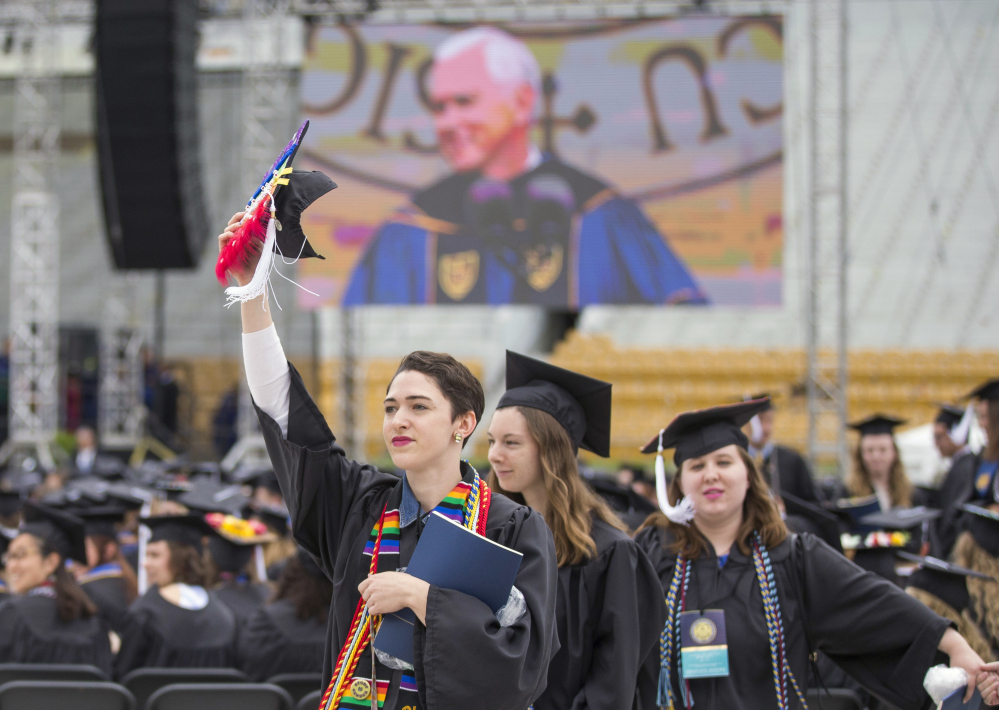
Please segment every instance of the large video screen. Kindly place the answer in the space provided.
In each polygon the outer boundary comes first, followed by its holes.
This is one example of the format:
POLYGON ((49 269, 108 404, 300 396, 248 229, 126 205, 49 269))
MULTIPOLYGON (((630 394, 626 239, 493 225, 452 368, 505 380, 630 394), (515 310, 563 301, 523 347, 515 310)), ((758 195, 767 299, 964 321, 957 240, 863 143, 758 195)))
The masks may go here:
POLYGON ((298 161, 300 167, 327 172, 340 188, 306 212, 303 226, 325 261, 311 260, 300 265, 301 306, 381 304, 532 304, 572 309, 595 304, 634 304, 774 306, 781 303, 783 239, 782 204, 782 18, 777 16, 703 17, 618 21, 518 23, 491 26, 347 24, 311 28, 300 96, 303 116, 312 122, 298 161))

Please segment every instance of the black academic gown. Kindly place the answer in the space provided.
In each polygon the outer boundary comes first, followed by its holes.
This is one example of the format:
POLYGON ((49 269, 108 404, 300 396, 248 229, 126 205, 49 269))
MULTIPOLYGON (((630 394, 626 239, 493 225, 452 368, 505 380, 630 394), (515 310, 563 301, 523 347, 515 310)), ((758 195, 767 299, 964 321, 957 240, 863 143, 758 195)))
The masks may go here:
POLYGON ((294 604, 291 600, 283 599, 257 610, 239 633, 239 666, 252 680, 261 682, 274 675, 285 673, 322 673, 327 633, 327 624, 314 618, 303 620, 296 617, 294 604))
POLYGON ((219 587, 211 591, 210 595, 226 606, 233 614, 239 624, 244 624, 265 604, 270 594, 270 590, 267 585, 255 583, 242 583, 235 581, 228 581, 222 583, 219 587))
POLYGON ((220 602, 210 597, 207 606, 198 610, 183 609, 162 598, 157 587, 152 587, 132 605, 115 666, 117 677, 121 678, 131 670, 144 667, 181 668, 203 668, 234 667, 236 663, 236 643, 237 625, 234 615, 220 602))
POLYGON ((128 613, 129 605, 125 588, 120 569, 115 565, 103 570, 99 568, 85 574, 78 580, 81 587, 98 609, 100 614, 111 630, 120 635, 124 630, 128 613))
POLYGON ((779 496, 781 492, 787 492, 802 500, 810 502, 817 502, 818 498, 811 472, 805 459, 796 450, 780 445, 775 445, 770 454, 764 461, 763 474, 767 482, 779 496))
MULTIPOLYGON (((820 650, 867 689, 901 710, 919 710, 927 696, 921 684, 926 672, 934 662, 939 642, 949 623, 891 583, 859 568, 813 535, 803 533, 789 538, 769 552, 777 584, 789 665, 803 693, 807 682, 809 652, 820 650)), ((763 604, 752 559, 733 546, 725 566, 720 568, 713 550, 693 563, 687 597, 687 610, 722 609, 725 613, 730 673, 729 677, 689 680, 695 705, 704 708, 739 708, 743 710, 772 710, 777 705, 763 604)), ((635 539, 649 556, 665 589, 669 588, 677 555, 664 548, 665 531, 654 526, 642 530, 635 539)), ((655 708, 660 662, 658 652, 649 655, 639 682, 643 708, 655 708)), ((791 709, 800 707, 791 684, 787 683, 791 709)), ((680 691, 675 659, 671 687, 680 691)))
POLYGON ((55 598, 30 594, 25 596, 11 596, 0 604, 0 663, 84 664, 93 665, 110 675, 113 662, 107 627, 98 615, 66 622, 60 621, 55 598))
POLYGON ((940 559, 948 559, 961 530, 960 521, 963 514, 961 506, 973 500, 975 493, 974 483, 981 460, 981 455, 969 452, 954 460, 937 493, 937 505, 942 511, 942 515, 931 523, 931 554, 940 559))
MULTIPOLYGON (((503 628, 487 605, 471 596, 432 585, 428 594, 425 626, 417 620, 414 636, 415 671, 406 672, 409 687, 415 679, 416 692, 401 687, 404 672, 378 666, 378 678, 390 681, 383 710, 399 710, 407 706, 419 710, 525 710, 545 689, 548 664, 559 643, 555 633, 555 615, 557 566, 553 538, 541 515, 498 494, 493 495, 487 518, 486 537, 524 555, 514 584, 525 596, 527 611, 514 625, 503 628)), ((370 558, 363 553, 368 537, 384 509, 399 509, 402 497, 402 478, 347 459, 307 392, 297 371, 292 366, 288 434, 285 440, 276 422, 258 409, 262 432, 289 511, 295 538, 314 557, 334 586, 323 666, 324 689, 329 684, 336 659, 344 643, 360 596, 357 587, 368 575, 370 558)), ((378 571, 392 571, 408 563, 417 542, 418 522, 401 529, 399 554, 380 555, 378 571)), ((371 649, 363 654, 354 675, 370 679, 371 649)), ((471 481, 475 471, 466 463, 461 464, 464 481, 471 481)))
POLYGON ((626 534, 595 517, 591 533, 597 548, 596 556, 583 564, 560 567, 558 573, 557 629, 560 647, 548 668, 548 683, 544 693, 534 703, 534 710, 637 709, 636 683, 642 662, 657 644, 658 632, 665 620, 664 594, 657 575, 646 555, 626 534))

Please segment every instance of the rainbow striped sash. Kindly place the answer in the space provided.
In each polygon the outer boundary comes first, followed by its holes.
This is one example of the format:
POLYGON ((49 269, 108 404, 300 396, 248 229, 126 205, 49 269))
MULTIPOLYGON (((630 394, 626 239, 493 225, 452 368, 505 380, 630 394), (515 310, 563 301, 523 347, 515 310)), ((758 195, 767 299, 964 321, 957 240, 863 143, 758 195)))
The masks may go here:
MULTIPOLYGON (((358 602, 345 643, 338 656, 330 683, 323 696, 319 710, 373 709, 370 680, 355 678, 354 673, 361 656, 380 626, 381 616, 370 616, 362 597, 358 602), (368 693, 363 700, 357 695, 364 695, 362 683, 354 683, 358 680, 368 683, 368 693)), ((474 477, 472 483, 459 482, 434 510, 484 536, 492 491, 473 468, 474 477)), ((400 530, 398 509, 389 511, 386 504, 365 545, 364 554, 370 555, 369 574, 377 574, 379 557, 384 554, 399 554, 399 542, 400 530)), ((388 681, 377 680, 377 707, 382 708, 388 689, 388 681)), ((416 690, 415 676, 403 676, 404 690, 416 690)))

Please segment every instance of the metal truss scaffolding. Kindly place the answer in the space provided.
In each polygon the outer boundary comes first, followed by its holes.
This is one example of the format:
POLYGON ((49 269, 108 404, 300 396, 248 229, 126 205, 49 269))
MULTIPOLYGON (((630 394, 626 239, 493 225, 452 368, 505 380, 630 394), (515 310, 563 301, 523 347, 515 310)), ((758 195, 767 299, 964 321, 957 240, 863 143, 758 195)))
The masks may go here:
POLYGON ((145 413, 142 398, 143 387, 142 338, 138 328, 136 308, 137 294, 137 275, 131 274, 115 275, 106 298, 102 322, 100 344, 99 434, 102 447, 113 449, 134 449, 142 438, 145 413))
MULTIPOLYGON (((287 72, 280 64, 282 35, 285 20, 289 12, 289 0, 243 0, 243 24, 245 59, 242 87, 242 110, 243 124, 241 172, 247 193, 252 190, 270 167, 281 145, 281 129, 288 124, 288 98, 289 84, 287 72)), ((268 459, 244 375, 240 381, 237 427, 239 438, 222 463, 223 469, 230 470, 246 459, 268 459)))
POLYGON ((11 336, 10 371, 10 437, 0 452, 0 458, 6 461, 17 447, 34 449, 42 466, 50 470, 54 466, 50 446, 57 429, 59 416, 57 369, 58 347, 59 207, 54 175, 60 139, 60 81, 56 70, 55 3, 51 0, 39 0, 18 5, 21 12, 16 25, 15 50, 22 54, 23 70, 15 82, 14 134, 13 147, 14 169, 10 266, 11 282, 10 330, 11 336))
POLYGON ((846 436, 847 350, 846 294, 847 290, 847 67, 847 0, 810 0, 809 112, 810 120, 810 138, 808 277, 806 306, 808 435, 808 454, 813 463, 835 461, 842 476, 850 464, 846 436))

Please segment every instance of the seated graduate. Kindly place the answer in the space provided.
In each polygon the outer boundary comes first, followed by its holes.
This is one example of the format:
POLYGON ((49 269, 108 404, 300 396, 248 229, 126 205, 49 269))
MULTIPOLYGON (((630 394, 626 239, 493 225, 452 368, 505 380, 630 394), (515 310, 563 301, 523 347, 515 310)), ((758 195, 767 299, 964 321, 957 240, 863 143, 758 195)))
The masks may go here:
MULTIPOLYGON (((818 502, 818 497, 810 468, 800 453, 791 448, 777 444, 773 441, 774 421, 774 408, 772 404, 754 417, 746 428, 750 443, 748 451, 778 501, 785 492, 807 502, 818 502)), ((767 393, 753 395, 751 399, 771 399, 767 393)))
POLYGON ((661 583, 645 554, 629 536, 615 513, 581 478, 576 458, 580 447, 606 458, 610 445, 611 385, 510 351, 507 352, 506 392, 501 398, 488 428, 491 488, 541 513, 553 533, 559 568, 556 616, 560 647, 548 667, 548 686, 532 706, 537 710, 632 707, 636 699, 636 683, 640 666, 655 644, 665 611, 661 583))
POLYGON ((82 509, 76 513, 84 520, 87 563, 88 569, 77 580, 86 594, 97 607, 101 616, 112 630, 119 635, 123 632, 129 608, 139 594, 136 573, 125 559, 119 545, 116 526, 124 521, 125 508, 113 506, 102 506, 94 508, 82 509))
POLYGON ((986 445, 979 453, 962 456, 955 461, 944 480, 938 493, 938 503, 944 514, 937 520, 933 530, 933 555, 943 558, 950 555, 961 529, 961 518, 966 516, 961 507, 968 503, 987 501, 999 480, 996 472, 999 468, 999 379, 992 379, 975 388, 968 396, 977 399, 985 415, 979 422, 986 435, 986 445))
MULTIPOLYGON (((288 363, 262 295, 242 302, 244 363, 271 461, 290 512, 294 537, 313 556, 334 586, 323 669, 326 708, 367 707, 374 692, 384 708, 492 709, 528 707, 545 689, 548 664, 558 645, 555 628, 557 558, 552 537, 541 515, 502 496, 494 496, 474 468, 461 459, 461 451, 484 411, 483 387, 467 368, 448 355, 419 351, 405 357, 387 389, 383 435, 395 466, 406 473, 400 477, 348 459, 306 391, 299 374, 288 363), (486 604, 471 596, 429 584, 398 570, 408 564, 427 516, 434 510, 524 556, 514 584, 526 601, 526 611, 505 628, 486 604), (375 659, 368 638, 380 615, 410 608, 416 616, 413 671, 389 657, 375 659)), ((250 282, 258 261, 251 259, 244 269, 232 274, 241 286, 250 282)), ((220 251, 227 245, 242 216, 238 212, 219 239, 220 251)))
POLYGON ((906 553, 900 553, 904 558, 918 562, 918 568, 910 574, 905 583, 905 591, 925 604, 934 612, 950 621, 978 655, 987 660, 996 660, 996 655, 979 623, 975 618, 968 587, 971 580, 986 580, 986 586, 999 586, 999 581, 983 573, 931 557, 920 557, 906 553))
POLYGON ((969 597, 967 613, 982 629, 992 650, 993 657, 999 659, 999 491, 994 488, 987 501, 963 505, 964 517, 962 524, 965 529, 958 538, 954 548, 954 560, 957 564, 985 575, 990 578, 968 577, 967 582, 969 597))
POLYGON ((215 532, 209 539, 208 547, 211 560, 210 577, 212 581, 210 595, 230 609, 239 624, 243 624, 265 604, 271 593, 270 587, 266 583, 260 582, 253 562, 256 546, 272 541, 263 524, 257 521, 252 522, 215 513, 205 517, 215 532))
POLYGON ((864 571, 807 532, 789 536, 760 473, 746 451, 748 440, 741 429, 767 402, 753 401, 681 414, 643 450, 647 453, 658 451, 657 466, 662 513, 654 514, 635 538, 649 555, 666 590, 667 622, 661 630, 659 654, 646 663, 639 681, 643 707, 763 708, 802 708, 809 654, 821 650, 868 690, 901 710, 919 710, 927 698, 921 681, 940 650, 969 674, 968 698, 981 671, 982 660, 947 622, 893 584, 864 571), (661 452, 672 447, 678 472, 667 492, 661 452))
POLYGON ((90 664, 110 674, 112 663, 112 655, 107 627, 99 617, 97 609, 66 568, 66 561, 71 559, 86 564, 83 521, 71 514, 27 501, 24 505, 25 523, 5 553, 8 581, 13 595, 0 604, 0 663, 90 664))
POLYGON ((860 434, 854 457, 854 464, 846 480, 847 491, 850 496, 857 497, 876 495, 882 511, 886 512, 895 508, 906 508, 927 503, 919 498, 919 491, 914 489, 905 471, 894 437, 894 429, 906 421, 891 416, 876 414, 848 425, 860 434))
POLYGON ((202 538, 213 531, 200 515, 168 515, 141 519, 152 533, 145 549, 144 567, 150 587, 131 607, 115 666, 117 676, 121 678, 133 669, 145 667, 207 668, 235 666, 236 620, 231 611, 220 602, 211 598, 205 589, 206 577, 202 538))
POLYGON ((283 673, 322 673, 326 643, 327 618, 334 587, 309 554, 302 549, 288 560, 282 571, 273 601, 255 613, 241 632, 239 640, 239 666, 253 681, 263 681, 272 676, 283 673))

